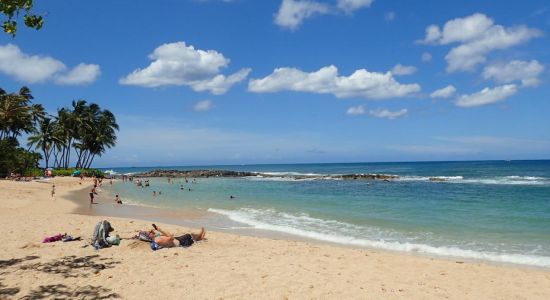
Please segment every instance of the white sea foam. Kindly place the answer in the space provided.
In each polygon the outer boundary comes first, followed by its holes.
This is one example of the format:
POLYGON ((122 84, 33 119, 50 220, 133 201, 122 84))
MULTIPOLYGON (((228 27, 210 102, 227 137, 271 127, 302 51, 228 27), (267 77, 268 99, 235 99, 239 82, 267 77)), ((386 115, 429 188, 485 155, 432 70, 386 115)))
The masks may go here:
POLYGON ((283 177, 288 176, 300 176, 317 177, 326 176, 326 175, 314 173, 309 173, 291 172, 261 172, 259 173, 273 176, 279 176, 283 177))
POLYGON ((546 256, 488 251, 472 250, 454 246, 436 246, 412 242, 394 233, 374 228, 369 228, 332 220, 324 220, 311 217, 305 214, 297 215, 292 215, 271 210, 244 209, 234 210, 214 209, 212 207, 209 211, 226 216, 234 221, 248 225, 254 228, 281 232, 318 240, 354 246, 378 248, 397 251, 415 252, 433 255, 458 257, 472 259, 479 259, 488 261, 544 267, 550 267, 550 257, 546 256))
POLYGON ((472 184, 502 185, 550 185, 550 178, 539 177, 531 176, 504 176, 485 178, 465 178, 462 176, 402 176, 397 180, 402 181, 441 181, 453 183, 472 184))
POLYGON ((319 179, 314 177, 308 178, 298 178, 300 179, 293 177, 281 177, 275 176, 271 177, 257 176, 249 176, 244 178, 254 181, 279 181, 283 182, 290 181, 309 181, 319 179))

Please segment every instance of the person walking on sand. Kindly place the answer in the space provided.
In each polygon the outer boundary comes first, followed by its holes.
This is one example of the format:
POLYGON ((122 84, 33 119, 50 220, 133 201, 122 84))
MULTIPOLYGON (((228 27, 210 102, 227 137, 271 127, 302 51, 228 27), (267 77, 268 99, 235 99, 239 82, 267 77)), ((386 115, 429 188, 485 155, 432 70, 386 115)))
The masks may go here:
POLYGON ((90 204, 97 204, 94 201, 94 197, 97 193, 95 184, 94 186, 91 190, 89 194, 90 198, 90 204))
POLYGON ((51 193, 51 197, 54 197, 55 193, 55 184, 53 184, 52 187, 51 193))
POLYGON ((154 224, 153 225, 154 230, 149 231, 149 238, 152 240, 151 245, 152 250, 158 250, 162 248, 168 248, 181 246, 182 247, 187 247, 191 246, 195 242, 203 240, 205 238, 206 230, 202 226, 200 233, 188 233, 181 236, 176 237, 172 234, 168 232, 163 230, 159 227, 154 224), (160 232, 161 236, 156 236, 155 231, 160 232))

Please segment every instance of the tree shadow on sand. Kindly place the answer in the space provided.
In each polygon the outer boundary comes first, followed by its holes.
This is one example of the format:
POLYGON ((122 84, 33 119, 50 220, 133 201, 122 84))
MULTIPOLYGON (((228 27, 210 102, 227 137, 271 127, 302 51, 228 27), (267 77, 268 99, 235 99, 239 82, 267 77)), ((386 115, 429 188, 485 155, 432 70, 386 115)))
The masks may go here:
POLYGON ((16 287, 14 288, 10 288, 6 286, 1 282, 0 283, 0 299, 8 299, 9 296, 13 296, 18 293, 19 293, 20 289, 16 287))
POLYGON ((99 255, 94 255, 79 257, 72 255, 73 256, 68 256, 45 263, 41 263, 29 264, 21 266, 20 269, 25 270, 35 270, 51 274, 58 274, 66 278, 87 277, 93 274, 96 274, 103 270, 116 267, 114 266, 120 263, 119 261, 115 261, 110 258, 100 258, 99 255))
POLYGON ((3 269, 17 264, 21 263, 25 261, 37 259, 40 257, 38 256, 28 256, 21 258, 17 258, 6 260, 0 260, 0 269, 3 269))
POLYGON ((98 299, 121 298, 118 294, 113 292, 109 289, 98 286, 93 286, 89 285, 72 289, 65 285, 61 284, 57 284, 53 285, 49 285, 41 286, 34 290, 33 290, 27 295, 21 298, 22 299, 70 299, 98 299))

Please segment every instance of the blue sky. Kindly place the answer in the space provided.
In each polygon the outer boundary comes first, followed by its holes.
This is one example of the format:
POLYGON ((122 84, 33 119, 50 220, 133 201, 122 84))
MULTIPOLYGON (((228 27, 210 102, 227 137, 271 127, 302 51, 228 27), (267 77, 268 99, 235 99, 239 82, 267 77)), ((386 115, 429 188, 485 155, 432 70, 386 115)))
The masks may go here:
POLYGON ((16 38, 0 35, 0 87, 15 92, 22 84, 30 87, 36 99, 52 112, 76 99, 87 99, 115 112, 120 128, 118 144, 95 162, 96 166, 135 166, 323 162, 507 159, 550 159, 550 96, 548 67, 550 63, 550 6, 547 1, 528 1, 499 3, 494 1, 404 1, 364 0, 298 1, 208 0, 128 1, 36 1, 35 13, 46 14, 45 27, 37 32, 21 27, 16 38))

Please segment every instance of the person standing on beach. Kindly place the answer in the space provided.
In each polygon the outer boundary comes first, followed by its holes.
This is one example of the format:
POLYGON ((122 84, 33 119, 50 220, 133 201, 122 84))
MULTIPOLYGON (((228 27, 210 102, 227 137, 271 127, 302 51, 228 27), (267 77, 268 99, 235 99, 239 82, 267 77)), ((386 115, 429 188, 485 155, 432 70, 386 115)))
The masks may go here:
POLYGON ((123 204, 118 194, 117 194, 115 198, 115 202, 118 204, 123 204))
POLYGON ((51 197, 54 197, 55 193, 55 184, 53 184, 52 187, 51 193, 51 197))
POLYGON ((94 196, 97 194, 96 190, 96 186, 94 185, 93 189, 92 187, 90 194, 89 192, 90 200, 90 204, 95 204, 94 200, 94 196))

